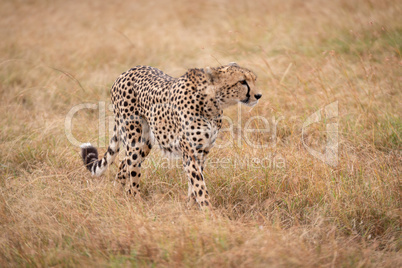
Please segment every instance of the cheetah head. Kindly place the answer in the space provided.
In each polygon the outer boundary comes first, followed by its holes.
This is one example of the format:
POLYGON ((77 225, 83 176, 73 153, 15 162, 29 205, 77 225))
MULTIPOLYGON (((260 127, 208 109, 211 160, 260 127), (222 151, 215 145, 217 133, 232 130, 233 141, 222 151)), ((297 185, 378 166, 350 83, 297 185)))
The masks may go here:
POLYGON ((222 108, 224 108, 236 104, 240 102, 248 106, 252 107, 257 104, 258 100, 262 97, 262 95, 256 86, 256 76, 253 72, 234 63, 230 63, 229 65, 213 68, 206 68, 205 70, 209 77, 210 83, 215 89, 216 96, 222 108))

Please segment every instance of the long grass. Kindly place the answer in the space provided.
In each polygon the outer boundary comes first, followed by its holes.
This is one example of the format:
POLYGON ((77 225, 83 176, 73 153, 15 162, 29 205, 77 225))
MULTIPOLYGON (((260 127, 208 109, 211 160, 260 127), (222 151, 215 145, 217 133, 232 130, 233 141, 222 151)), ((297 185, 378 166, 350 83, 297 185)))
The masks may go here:
POLYGON ((0 201, 0 267, 75 266, 137 266, 348 267, 402 267, 401 246, 401 187, 402 159, 401 82, 402 6, 400 1, 319 1, 235 1, 123 1, 119 2, 63 1, 3 1, 0 5, 0 201), (130 199, 115 189, 113 180, 118 168, 113 164, 105 176, 93 179, 83 166, 77 146, 70 143, 65 133, 65 119, 71 108, 84 102, 106 107, 106 121, 99 125, 99 109, 84 109, 74 115, 72 133, 79 142, 93 142, 104 153, 106 136, 99 137, 99 129, 107 129, 111 113, 108 109, 110 87, 119 74, 136 65, 152 65, 174 76, 180 76, 189 68, 222 65, 232 61, 256 71, 263 96, 256 108, 235 106, 225 111, 224 130, 218 138, 217 147, 212 150, 204 173, 215 210, 212 215, 186 206, 187 182, 179 161, 165 159, 155 149, 146 162, 141 183, 144 202, 130 199), (338 165, 332 168, 307 152, 305 145, 323 153, 327 137, 326 124, 338 123, 338 165), (308 130, 301 130, 309 115, 338 100, 338 117, 311 125, 308 130), (255 148, 251 144, 268 144, 265 148, 255 148), (266 131, 248 132, 247 127, 266 131))

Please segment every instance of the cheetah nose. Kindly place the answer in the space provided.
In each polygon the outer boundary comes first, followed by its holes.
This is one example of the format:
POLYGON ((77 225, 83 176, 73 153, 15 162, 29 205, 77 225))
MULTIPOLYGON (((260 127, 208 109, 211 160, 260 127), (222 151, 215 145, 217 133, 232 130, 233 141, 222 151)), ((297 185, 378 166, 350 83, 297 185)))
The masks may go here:
POLYGON ((257 100, 261 98, 262 96, 262 94, 256 94, 254 95, 257 100))

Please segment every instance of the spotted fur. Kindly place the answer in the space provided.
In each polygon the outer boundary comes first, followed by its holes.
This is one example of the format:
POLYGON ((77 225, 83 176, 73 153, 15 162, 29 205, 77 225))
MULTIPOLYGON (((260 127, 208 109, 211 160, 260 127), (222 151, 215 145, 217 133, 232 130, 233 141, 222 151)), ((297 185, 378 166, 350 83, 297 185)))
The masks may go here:
POLYGON ((256 87, 256 75, 247 69, 232 63, 228 65, 215 68, 191 69, 179 78, 174 78, 153 67, 143 66, 137 66, 120 75, 112 86, 111 93, 111 98, 114 109, 115 121, 114 132, 107 151, 99 161, 96 148, 89 144, 82 144, 82 156, 85 166, 95 175, 100 176, 114 160, 122 143, 126 151, 125 157, 121 162, 116 177, 123 187, 127 187, 128 194, 139 195, 140 190, 139 185, 141 174, 141 164, 149 153, 153 145, 157 144, 165 152, 182 156, 184 169, 188 178, 188 194, 190 202, 196 201, 202 208, 210 206, 209 195, 203 174, 203 168, 206 157, 213 146, 222 123, 221 118, 223 109, 239 102, 253 107, 261 96, 256 87))

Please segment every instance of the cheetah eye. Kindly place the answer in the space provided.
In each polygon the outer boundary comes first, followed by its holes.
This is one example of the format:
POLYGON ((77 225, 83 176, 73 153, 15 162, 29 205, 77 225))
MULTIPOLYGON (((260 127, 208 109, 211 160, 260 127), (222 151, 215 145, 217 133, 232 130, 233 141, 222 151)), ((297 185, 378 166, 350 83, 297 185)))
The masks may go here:
POLYGON ((246 80, 241 80, 243 81, 238 81, 243 85, 247 85, 247 84, 246 80))

